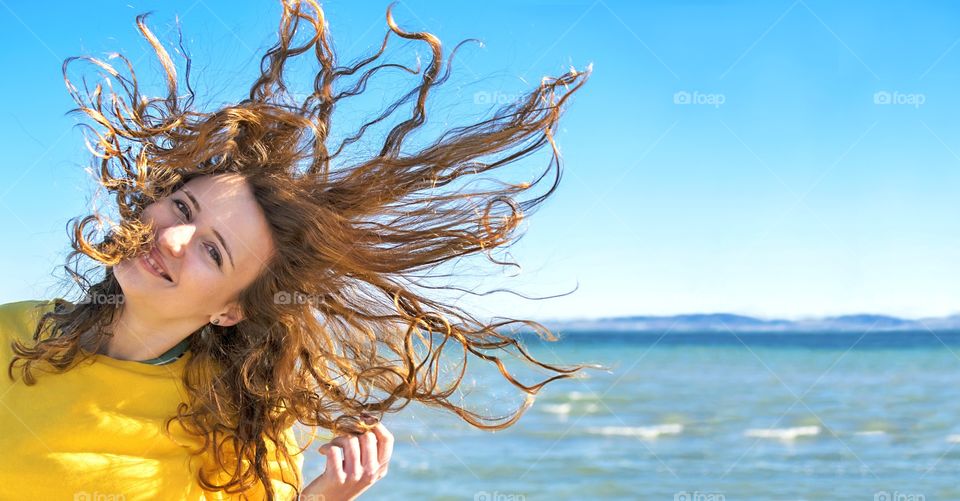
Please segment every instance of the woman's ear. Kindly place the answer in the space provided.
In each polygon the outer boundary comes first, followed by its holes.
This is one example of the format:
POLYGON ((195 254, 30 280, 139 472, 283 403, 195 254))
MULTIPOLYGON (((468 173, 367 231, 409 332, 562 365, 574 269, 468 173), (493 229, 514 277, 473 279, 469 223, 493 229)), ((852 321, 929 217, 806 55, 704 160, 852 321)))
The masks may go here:
POLYGON ((220 320, 214 324, 223 327, 232 326, 240 322, 244 317, 242 310, 237 303, 231 303, 223 310, 211 320, 211 324, 215 320, 220 320))

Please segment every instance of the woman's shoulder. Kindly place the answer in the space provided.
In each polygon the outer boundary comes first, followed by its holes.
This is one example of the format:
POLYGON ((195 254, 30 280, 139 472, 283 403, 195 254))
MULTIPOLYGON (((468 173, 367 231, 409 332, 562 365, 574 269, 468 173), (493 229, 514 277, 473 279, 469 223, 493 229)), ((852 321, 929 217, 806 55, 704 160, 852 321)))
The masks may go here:
POLYGON ((52 299, 48 299, 38 300, 34 299, 32 300, 25 300, 0 304, 0 321, 7 321, 21 319, 36 316, 37 318, 44 313, 53 309, 56 304, 56 300, 52 299))
POLYGON ((25 300, 0 304, 0 330, 5 338, 31 336, 42 315, 52 310, 56 305, 56 300, 25 300))
POLYGON ((24 300, 4 303, 0 303, 0 310, 19 309, 28 308, 40 305, 48 305, 53 306, 57 299, 30 299, 28 300, 24 300))

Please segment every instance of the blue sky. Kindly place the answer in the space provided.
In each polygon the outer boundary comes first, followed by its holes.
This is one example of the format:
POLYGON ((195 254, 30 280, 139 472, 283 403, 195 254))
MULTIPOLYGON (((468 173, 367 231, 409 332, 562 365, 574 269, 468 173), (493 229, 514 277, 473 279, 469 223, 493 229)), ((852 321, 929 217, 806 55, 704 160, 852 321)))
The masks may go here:
MULTIPOLYGON (((477 95, 515 96, 546 76, 593 63, 594 73, 572 102, 558 135, 566 173, 558 191, 526 224, 526 235, 509 253, 524 266, 519 276, 473 261, 473 274, 489 273, 479 290, 506 287, 532 297, 578 291, 560 298, 529 302, 504 293, 461 300, 481 313, 538 319, 722 311, 789 318, 868 311, 912 317, 960 313, 960 223, 956 193, 960 187, 960 94, 955 90, 960 76, 960 8, 948 2, 914 3, 803 1, 733 2, 634 2, 571 0, 486 3, 403 1, 394 10, 396 21, 407 29, 432 31, 450 48, 464 38, 481 38, 485 46, 465 46, 454 63, 454 78, 436 93, 435 123, 480 115, 477 95)), ((151 26, 166 43, 175 42, 174 17, 179 15, 194 63, 193 80, 203 102, 213 104, 242 98, 257 69, 260 53, 274 41, 279 3, 241 4, 216 0, 98 2, 96 9, 80 3, 46 4, 0 1, 0 60, 5 71, 0 137, 6 153, 0 163, 0 261, 4 262, 1 302, 47 296, 67 249, 66 220, 85 212, 93 185, 84 170, 89 160, 59 72, 64 57, 120 51, 132 59, 149 92, 162 93, 157 65, 133 25, 135 14, 152 10, 151 26)), ((327 2, 325 6, 334 41, 343 63, 369 53, 384 35, 386 2, 327 2)), ((412 63, 415 50, 426 60, 424 47, 391 40, 395 61, 412 63)), ((379 90, 338 123, 348 125, 375 108, 379 90)), ((371 87, 399 89, 404 82, 388 76, 371 87)), ((534 172, 543 167, 542 156, 512 172, 534 172)))

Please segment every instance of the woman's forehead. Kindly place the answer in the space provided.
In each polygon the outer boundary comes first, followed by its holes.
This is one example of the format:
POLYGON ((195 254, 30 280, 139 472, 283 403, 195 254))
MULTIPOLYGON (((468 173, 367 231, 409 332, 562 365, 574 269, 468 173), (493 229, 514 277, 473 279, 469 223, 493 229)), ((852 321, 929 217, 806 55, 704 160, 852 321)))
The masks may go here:
POLYGON ((205 220, 222 235, 233 256, 238 269, 242 264, 249 265, 258 265, 265 262, 272 250, 272 240, 268 223, 251 190, 241 175, 231 174, 211 175, 193 178, 180 189, 197 204, 198 210, 197 216, 205 220))
POLYGON ((196 177, 186 182, 182 188, 192 189, 193 194, 202 194, 204 199, 211 198, 221 199, 225 196, 232 196, 241 195, 249 193, 249 189, 245 180, 241 175, 233 173, 223 173, 225 174, 205 175, 196 177))

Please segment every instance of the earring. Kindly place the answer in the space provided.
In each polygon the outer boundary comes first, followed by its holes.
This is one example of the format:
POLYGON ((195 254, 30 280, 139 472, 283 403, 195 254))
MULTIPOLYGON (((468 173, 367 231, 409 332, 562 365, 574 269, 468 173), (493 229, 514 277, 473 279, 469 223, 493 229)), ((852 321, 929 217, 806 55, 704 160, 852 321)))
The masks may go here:
POLYGON ((210 322, 213 323, 214 325, 218 325, 219 323, 219 319, 214 319, 210 322))

